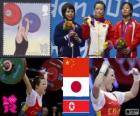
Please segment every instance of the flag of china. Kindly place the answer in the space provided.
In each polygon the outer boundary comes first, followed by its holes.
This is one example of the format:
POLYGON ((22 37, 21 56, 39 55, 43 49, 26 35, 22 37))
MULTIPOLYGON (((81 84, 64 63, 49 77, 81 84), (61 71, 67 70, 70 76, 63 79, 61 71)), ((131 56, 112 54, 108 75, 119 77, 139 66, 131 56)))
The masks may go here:
POLYGON ((89 59, 87 58, 66 58, 62 61, 64 61, 63 66, 63 73, 64 77, 85 77, 89 76, 89 59))

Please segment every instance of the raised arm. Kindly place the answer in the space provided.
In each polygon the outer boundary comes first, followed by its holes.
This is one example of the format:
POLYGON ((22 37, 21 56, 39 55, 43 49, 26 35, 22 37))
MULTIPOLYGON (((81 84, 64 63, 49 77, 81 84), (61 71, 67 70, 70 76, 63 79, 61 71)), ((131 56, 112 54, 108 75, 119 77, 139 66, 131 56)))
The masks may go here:
POLYGON ((48 72, 45 71, 45 73, 43 75, 46 82, 47 83, 48 76, 48 72))
POLYGON ((136 97, 138 93, 139 89, 139 86, 140 74, 138 70, 139 69, 133 68, 130 72, 133 76, 133 81, 134 79, 133 84, 130 90, 131 91, 125 92, 125 98, 124 102, 126 102, 136 97))
POLYGON ((25 33, 26 38, 29 31, 30 25, 30 20, 27 18, 25 18, 26 23, 25 32, 25 33))
POLYGON ((17 28, 17 31, 15 39, 19 44, 21 41, 21 32, 22 24, 19 24, 17 28))
POLYGON ((48 75, 48 71, 47 73, 46 69, 43 69, 39 71, 44 77, 44 78, 47 84, 48 75))
POLYGON ((100 88, 103 81, 104 75, 106 72, 109 66, 109 62, 108 61, 104 61, 100 69, 99 73, 96 78, 94 82, 93 88, 92 91, 94 98, 97 99, 99 95, 100 91, 100 88))
POLYGON ((25 84, 27 89, 27 93, 30 94, 32 90, 32 87, 30 82, 26 74, 25 74, 23 78, 25 84))

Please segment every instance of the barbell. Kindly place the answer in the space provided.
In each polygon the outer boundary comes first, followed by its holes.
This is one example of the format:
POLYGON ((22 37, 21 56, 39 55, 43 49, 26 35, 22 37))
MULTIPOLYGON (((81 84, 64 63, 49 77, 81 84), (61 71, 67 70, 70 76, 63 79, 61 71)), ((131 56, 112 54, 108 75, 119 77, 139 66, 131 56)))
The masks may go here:
MULTIPOLYGON (((27 68, 26 64, 26 60, 23 58, 1 58, 0 61, 0 81, 6 84, 16 84, 22 80, 23 76, 24 76, 26 71, 28 70, 29 71, 36 72, 40 73, 40 69, 31 68, 27 68)), ((42 65, 42 68, 45 68, 47 70, 48 74, 48 85, 47 89, 51 91, 55 91, 61 88, 63 84, 63 73, 62 75, 63 67, 63 62, 61 60, 57 59, 50 59, 46 60, 42 65)))
POLYGON ((29 31, 30 33, 34 33, 35 32, 39 30, 37 29, 39 29, 41 25, 41 21, 38 15, 34 13, 31 12, 27 14, 23 17, 22 24, 25 28, 27 23, 25 20, 25 18, 28 18, 30 22, 29 31))
POLYGON ((20 7, 16 4, 14 3, 6 3, 8 4, 4 4, 4 11, 3 9, 4 17, 4 22, 8 25, 12 26, 18 24, 20 22, 22 15, 20 7))

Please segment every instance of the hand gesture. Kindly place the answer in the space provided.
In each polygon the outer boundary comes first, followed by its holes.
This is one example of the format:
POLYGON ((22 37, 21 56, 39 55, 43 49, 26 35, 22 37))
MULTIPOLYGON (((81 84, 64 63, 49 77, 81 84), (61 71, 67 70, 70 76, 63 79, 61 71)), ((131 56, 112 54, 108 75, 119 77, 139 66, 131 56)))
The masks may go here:
POLYGON ((132 68, 129 72, 129 74, 132 74, 134 79, 134 81, 139 81, 140 79, 140 73, 137 68, 132 68))
POLYGON ((99 72, 103 73, 104 74, 105 74, 107 70, 110 65, 108 61, 106 60, 104 60, 99 72))
POLYGON ((90 27, 91 23, 91 17, 89 16, 84 18, 84 23, 87 23, 90 27))
POLYGON ((30 21, 26 16, 25 20, 26 22, 30 22, 30 21))
POLYGON ((77 33, 73 31, 70 31, 68 35, 70 38, 75 37, 75 36, 77 33))

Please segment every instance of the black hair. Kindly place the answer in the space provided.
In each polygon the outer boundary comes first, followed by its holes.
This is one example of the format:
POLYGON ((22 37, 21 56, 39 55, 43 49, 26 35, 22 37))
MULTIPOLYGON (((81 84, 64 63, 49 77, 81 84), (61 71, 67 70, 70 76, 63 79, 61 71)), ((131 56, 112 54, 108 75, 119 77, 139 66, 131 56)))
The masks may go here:
POLYGON ((44 79, 44 77, 42 76, 37 76, 33 79, 32 84, 32 86, 35 91, 37 85, 38 87, 42 79, 44 79))
POLYGON ((75 10, 74 5, 70 3, 67 3, 63 5, 61 10, 63 17, 63 18, 67 18, 65 17, 65 13, 67 9, 67 8, 72 9, 74 12, 74 17, 75 15, 75 10))
POLYGON ((94 10, 97 4, 99 4, 103 5, 104 9, 104 12, 106 10, 106 6, 104 2, 102 1, 97 1, 94 5, 94 10))
POLYGON ((133 9, 133 5, 129 2, 123 2, 121 5, 121 11, 123 9, 124 5, 127 5, 125 4, 129 5, 129 6, 131 10, 131 14, 130 14, 132 17, 133 9))

